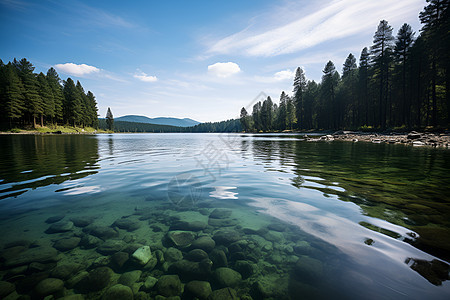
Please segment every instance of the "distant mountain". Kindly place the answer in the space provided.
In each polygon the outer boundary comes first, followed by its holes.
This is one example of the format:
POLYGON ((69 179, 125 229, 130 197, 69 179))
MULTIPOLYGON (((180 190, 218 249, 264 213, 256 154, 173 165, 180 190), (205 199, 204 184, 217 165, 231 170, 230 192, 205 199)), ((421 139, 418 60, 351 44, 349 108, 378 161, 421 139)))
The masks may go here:
POLYGON ((187 118, 181 119, 169 117, 164 117, 150 118, 145 116, 131 115, 127 115, 120 117, 114 118, 115 121, 119 121, 139 123, 143 123, 161 125, 167 125, 181 127, 189 127, 194 126, 198 124, 200 124, 200 122, 187 118))

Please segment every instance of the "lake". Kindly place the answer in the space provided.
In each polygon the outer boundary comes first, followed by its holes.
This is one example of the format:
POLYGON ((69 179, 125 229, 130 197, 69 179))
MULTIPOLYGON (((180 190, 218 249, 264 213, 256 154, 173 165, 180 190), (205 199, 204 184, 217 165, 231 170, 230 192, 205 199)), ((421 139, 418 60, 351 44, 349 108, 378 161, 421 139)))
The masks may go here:
POLYGON ((301 134, 173 134, 61 135, 0 135, 0 216, 1 244, 0 297, 28 294, 37 297, 83 294, 86 299, 100 299, 103 294, 111 295, 121 287, 124 293, 134 293, 135 300, 158 295, 222 299, 359 299, 450 299, 449 269, 450 249, 450 150, 357 142, 306 142, 301 134))

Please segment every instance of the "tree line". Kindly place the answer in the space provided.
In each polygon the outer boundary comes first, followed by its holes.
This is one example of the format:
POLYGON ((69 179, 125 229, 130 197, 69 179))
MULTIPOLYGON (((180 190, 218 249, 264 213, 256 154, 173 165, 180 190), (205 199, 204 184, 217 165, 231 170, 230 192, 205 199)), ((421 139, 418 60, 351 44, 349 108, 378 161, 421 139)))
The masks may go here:
POLYGON ((427 5, 419 16, 422 26, 417 38, 410 25, 405 23, 398 31, 397 35, 393 37, 393 29, 386 20, 380 21, 373 37, 372 47, 362 49, 358 66, 356 57, 350 52, 344 63, 341 76, 332 60, 326 63, 321 81, 307 80, 304 70, 300 67, 296 69, 292 96, 282 91, 278 105, 274 103, 270 97, 254 105, 250 114, 245 108, 241 108, 240 119, 244 131, 267 131, 329 129, 352 129, 371 128, 376 129, 399 128, 424 128, 428 126, 435 128, 449 128, 450 121, 450 29, 449 0, 427 0, 427 5))
POLYGON ((98 109, 94 94, 88 90, 87 94, 78 80, 76 83, 70 78, 64 81, 62 81, 54 68, 50 68, 46 74, 42 73, 37 74, 33 72, 35 68, 27 59, 24 58, 19 61, 15 59, 11 62, 5 64, 0 59, 0 123, 11 128, 15 126, 33 126, 35 129, 38 123, 42 126, 52 124, 79 126, 83 127, 88 126, 98 128, 98 109))

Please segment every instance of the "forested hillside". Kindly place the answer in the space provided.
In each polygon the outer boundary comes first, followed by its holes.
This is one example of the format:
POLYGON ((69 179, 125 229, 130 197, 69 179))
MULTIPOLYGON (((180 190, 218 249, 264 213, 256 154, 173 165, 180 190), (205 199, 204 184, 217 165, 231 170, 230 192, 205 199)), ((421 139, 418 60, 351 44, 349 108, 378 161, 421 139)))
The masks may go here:
POLYGON ((11 62, 5 64, 0 59, 0 122, 2 126, 11 128, 15 126, 23 127, 28 126, 36 127, 38 123, 42 126, 52 124, 79 126, 83 127, 88 126, 96 128, 98 125, 97 105, 94 94, 91 91, 85 92, 80 82, 75 83, 70 77, 66 81, 62 81, 54 68, 50 68, 46 74, 40 73, 38 74, 34 73, 34 66, 26 59, 24 58, 19 61, 15 59, 11 62))
POLYGON ((428 4, 420 14, 420 19, 423 26, 416 34, 409 24, 403 24, 394 38, 392 27, 383 19, 376 29, 371 47, 362 49, 359 59, 359 67, 355 55, 350 52, 342 67, 342 74, 338 72, 334 63, 330 61, 325 65, 321 82, 308 80, 303 69, 297 68, 293 85, 293 96, 282 91, 278 106, 269 96, 265 101, 256 103, 250 115, 244 107, 241 111, 241 123, 244 130, 251 131, 334 129, 347 129, 370 128, 376 129, 397 128, 417 128, 422 129, 429 126, 435 128, 449 128, 450 120, 450 20, 448 0, 427 0, 428 4))

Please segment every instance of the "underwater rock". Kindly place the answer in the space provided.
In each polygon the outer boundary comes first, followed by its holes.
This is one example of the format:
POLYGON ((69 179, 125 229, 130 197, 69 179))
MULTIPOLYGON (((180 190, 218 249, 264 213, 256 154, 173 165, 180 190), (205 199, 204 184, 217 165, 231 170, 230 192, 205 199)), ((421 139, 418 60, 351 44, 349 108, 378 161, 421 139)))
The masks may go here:
POLYGON ((80 242, 80 246, 85 249, 91 249, 96 247, 102 243, 104 241, 96 237, 88 234, 84 234, 86 235, 83 235, 80 242))
POLYGON ((227 246, 230 244, 240 240, 241 236, 237 231, 233 230, 220 230, 215 233, 213 237, 214 241, 218 244, 227 246))
POLYGON ((70 289, 76 286, 81 283, 85 282, 86 281, 87 283, 87 278, 89 275, 90 274, 86 271, 81 271, 81 272, 72 277, 67 280, 66 281, 66 287, 70 289))
POLYGON ((147 264, 152 257, 151 250, 149 246, 143 246, 139 248, 132 254, 132 258, 136 260, 139 264, 143 265, 147 264))
POLYGON ((99 267, 91 271, 85 280, 83 280, 83 286, 85 290, 92 291, 98 291, 104 288, 110 284, 111 278, 114 273, 109 267, 99 267))
POLYGON ((156 284, 158 280, 154 277, 150 276, 148 276, 144 283, 143 288, 146 291, 150 291, 156 284))
POLYGON ((51 295, 63 290, 64 286, 64 282, 62 280, 54 278, 46 278, 37 284, 34 289, 37 295, 42 296, 40 297, 51 295))
POLYGON ((131 287, 132 287, 132 285, 138 281, 139 281, 141 274, 142 276, 142 271, 140 270, 133 270, 135 271, 126 272, 121 275, 118 281, 118 283, 131 287))
POLYGON ((60 233, 70 231, 74 228, 74 226, 73 222, 69 221, 61 221, 63 222, 53 223, 45 232, 45 233, 50 234, 56 233, 60 233))
POLYGON ((169 266, 168 271, 173 274, 178 274, 184 279, 206 279, 210 275, 211 271, 212 262, 208 259, 206 259, 200 262, 194 262, 182 259, 182 260, 174 263, 169 266))
POLYGON ((211 295, 210 296, 210 300, 237 300, 239 299, 236 292, 233 288, 231 288, 227 287, 229 288, 224 288, 217 290, 213 291, 211 295))
POLYGON ((179 275, 163 275, 158 281, 156 285, 156 290, 157 288, 158 293, 166 297, 175 296, 177 296, 181 294, 182 286, 181 287, 181 282, 178 276, 179 275))
POLYGON ((90 225, 84 228, 83 227, 83 232, 90 234, 99 238, 103 240, 114 238, 119 236, 119 233, 114 229, 110 227, 104 226, 94 225, 90 225))
POLYGON ((154 256, 156 257, 158 264, 163 264, 165 261, 164 257, 164 253, 160 250, 159 249, 154 251, 154 256))
POLYGON ((264 239, 266 239, 268 241, 275 242, 277 243, 283 240, 284 238, 283 234, 281 232, 269 231, 263 235, 264 239))
POLYGON ((424 260, 411 258, 407 258, 405 262, 412 269, 417 272, 431 283, 434 285, 439 286, 445 281, 450 279, 450 266, 445 262, 434 259, 431 261, 424 260))
POLYGON ((23 240, 23 239, 21 240, 17 240, 10 242, 9 242, 4 245, 4 249, 6 249, 20 246, 25 248, 29 248, 32 243, 28 240, 23 240))
POLYGON ((196 262, 199 262, 205 259, 208 259, 208 254, 204 251, 200 249, 196 249, 192 250, 185 255, 185 258, 188 260, 196 262))
POLYGON ((201 236, 194 241, 192 242, 191 247, 193 249, 201 249, 207 252, 209 252, 214 248, 216 244, 214 240, 211 237, 207 236, 201 236))
POLYGON ((28 269, 27 271, 31 273, 41 272, 52 269, 57 265, 55 263, 45 264, 44 264, 37 262, 31 262, 33 263, 29 264, 28 269))
POLYGON ((323 266, 322 262, 316 259, 306 256, 301 256, 295 265, 294 268, 295 273, 303 280, 307 281, 306 282, 320 279, 323 275, 323 266))
POLYGON ((49 224, 57 222, 61 220, 66 216, 64 215, 57 215, 55 216, 50 217, 44 222, 48 224, 49 224))
POLYGON ((194 240, 195 238, 195 234, 189 231, 169 231, 167 235, 170 240, 176 247, 181 248, 186 248, 190 246, 194 240))
POLYGON ((5 281, 0 281, 0 299, 2 299, 6 297, 8 295, 12 293, 15 289, 15 285, 9 282, 5 281))
POLYGON ((310 244, 306 241, 300 241, 296 243, 293 248, 295 253, 297 254, 306 255, 311 254, 313 251, 313 249, 310 244))
POLYGON ((239 284, 242 279, 242 278, 241 274, 237 272, 232 269, 224 267, 220 267, 214 271, 214 277, 219 286, 224 287, 235 287, 239 284))
POLYGON ((117 284, 112 286, 103 294, 101 299, 104 300, 133 300, 133 293, 130 287, 121 284, 117 284))
POLYGON ((110 255, 120 251, 123 249, 124 245, 123 241, 119 240, 107 240, 107 241, 100 245, 96 250, 101 254, 106 255, 110 255))
POLYGON ((21 252, 19 256, 6 260, 4 264, 8 268, 32 263, 33 262, 47 263, 48 262, 54 262, 58 260, 58 254, 57 250, 51 247, 38 247, 34 248, 31 248, 21 252))
POLYGON ((267 228, 271 230, 279 232, 283 232, 287 229, 287 225, 280 223, 272 223, 268 225, 267 228))
POLYGON ((217 208, 213 210, 209 216, 210 218, 217 219, 225 219, 230 217, 232 213, 232 210, 223 208, 217 208))
POLYGON ((206 281, 190 281, 190 282, 186 284, 184 290, 184 294, 186 297, 197 298, 201 300, 206 300, 211 295, 212 291, 210 283, 206 281))
POLYGON ((81 240, 81 238, 77 237, 73 237, 69 238, 66 238, 59 240, 55 243, 53 247, 58 250, 61 251, 66 251, 71 250, 77 247, 79 244, 81 240))
POLYGON ((58 265, 51 271, 50 275, 55 278, 58 278, 64 280, 68 279, 71 275, 75 274, 83 268, 83 265, 76 263, 66 263, 64 264, 58 265))
POLYGON ((255 273, 256 266, 245 260, 237 260, 234 267, 242 276, 242 277, 244 280, 251 276, 255 273))
POLYGON ((113 226, 115 226, 121 229, 123 229, 129 231, 129 232, 134 231, 140 228, 141 226, 141 225, 138 221, 132 220, 128 218, 120 218, 122 219, 117 219, 113 224, 113 226))
POLYGON ((16 289, 17 293, 22 294, 27 294, 31 291, 32 291, 35 286, 40 282, 45 279, 49 277, 47 272, 39 272, 41 273, 36 273, 30 274, 16 281, 15 282, 16 289))
POLYGON ((81 216, 79 217, 74 217, 70 219, 74 224, 74 226, 79 227, 85 227, 91 224, 95 219, 95 217, 89 216, 81 216))
POLYGON ((59 300, 83 300, 86 298, 81 294, 72 294, 74 295, 69 295, 62 298, 57 299, 59 300))
POLYGON ((207 224, 203 222, 199 221, 190 221, 192 222, 184 221, 177 221, 170 226, 169 230, 171 231, 176 230, 195 231, 200 231, 206 228, 207 226, 207 224))
POLYGON ((238 221, 234 219, 219 219, 209 218, 208 221, 208 225, 215 227, 229 227, 234 226, 238 224, 238 221))
POLYGON ((129 259, 129 254, 125 252, 116 252, 118 253, 114 253, 111 257, 111 260, 118 269, 121 269, 129 259))
POLYGON ((175 262, 183 259, 183 255, 181 251, 173 247, 169 247, 164 254, 164 257, 165 261, 170 262, 175 262))
POLYGON ((226 255, 224 251, 219 249, 215 249, 209 254, 210 258, 213 263, 213 268, 223 267, 227 267, 228 265, 228 263, 226 255))

